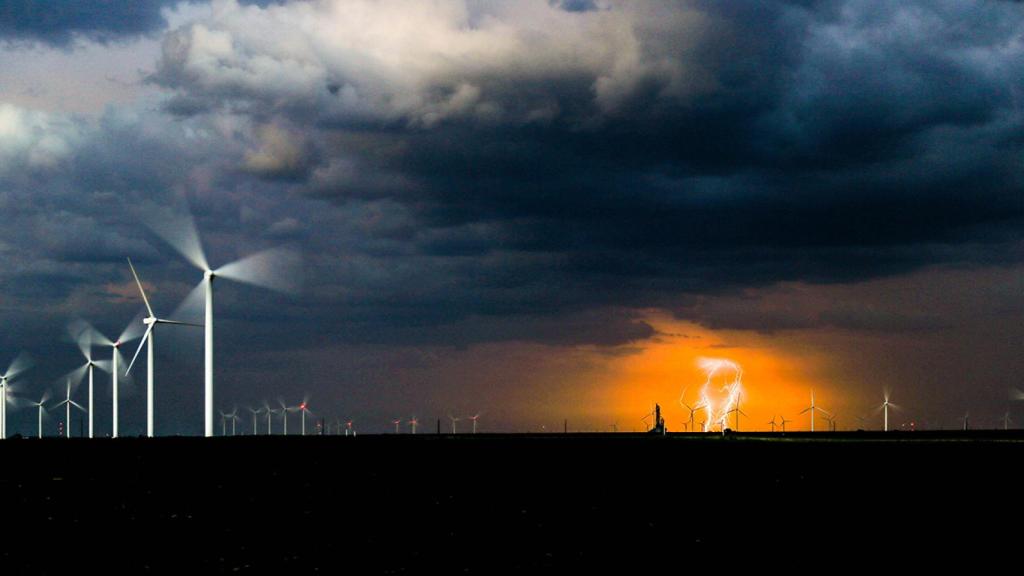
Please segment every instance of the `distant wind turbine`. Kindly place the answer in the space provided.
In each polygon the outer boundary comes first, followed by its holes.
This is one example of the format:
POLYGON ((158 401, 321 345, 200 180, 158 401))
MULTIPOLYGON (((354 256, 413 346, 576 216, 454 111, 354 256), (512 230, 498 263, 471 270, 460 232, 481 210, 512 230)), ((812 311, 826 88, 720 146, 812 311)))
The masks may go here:
POLYGON ((253 420, 253 436, 257 436, 257 420, 258 416, 262 411, 262 409, 255 409, 250 406, 246 409, 252 414, 253 420))
POLYGON ((777 426, 776 420, 776 416, 773 415, 772 419, 768 422, 766 423, 770 424, 771 428, 771 432, 775 433, 776 424, 777 426))
POLYGON ((72 384, 70 380, 68 380, 66 386, 66 396, 65 400, 57 404, 52 408, 58 408, 61 406, 66 406, 65 434, 67 439, 71 437, 71 407, 73 406, 84 412, 87 410, 85 408, 71 399, 72 384))
POLYGON ((889 429, 889 409, 891 408, 895 410, 901 410, 901 407, 891 402, 890 401, 890 392, 887 390, 884 391, 884 402, 877 408, 875 413, 877 414, 877 410, 882 410, 884 414, 884 422, 883 431, 887 432, 889 429))
POLYGON ((482 414, 483 413, 478 413, 473 416, 467 418, 472 421, 472 433, 476 435, 478 421, 482 414))
POLYGON ((204 273, 200 286, 204 287, 205 296, 204 395, 205 399, 204 406, 205 437, 213 436, 214 414, 213 282, 215 278, 223 278, 258 286, 281 292, 297 292, 299 283, 298 256, 293 252, 281 249, 273 249, 256 253, 213 270, 209 264, 193 220, 190 215, 183 215, 161 210, 161 214, 153 214, 150 225, 154 232, 176 250, 190 263, 204 273))
POLYGON ((312 415, 308 408, 308 398, 304 398, 302 402, 297 408, 301 414, 301 422, 302 436, 306 436, 306 417, 307 413, 312 415))
POLYGON ((147 346, 147 437, 154 437, 154 421, 153 417, 154 395, 154 343, 156 324, 182 325, 197 327, 201 325, 157 318, 152 309, 138 275, 135 270, 129 258, 128 260, 129 266, 149 315, 142 320, 147 327, 139 346, 125 373, 128 376, 143 347, 147 346))
POLYGON ((409 423, 411 427, 411 433, 415 436, 418 423, 418 419, 415 416, 410 419, 409 423))
POLYGON ((449 415, 449 419, 451 420, 451 432, 453 435, 456 434, 457 426, 456 428, 457 422, 461 420, 461 417, 457 417, 449 415))
POLYGON ((400 432, 399 428, 402 421, 401 419, 395 419, 391 421, 395 428, 395 433, 397 436, 400 432))
POLYGON ((817 407, 815 403, 815 398, 813 388, 811 391, 811 402, 810 406, 801 411, 800 414, 810 412, 810 425, 811 423, 810 431, 813 432, 815 431, 815 413, 818 411, 825 411, 822 409, 817 407))
POLYGON ((7 369, 0 377, 0 439, 6 439, 7 421, 6 419, 8 403, 14 403, 14 398, 11 394, 10 386, 12 380, 30 367, 32 363, 30 359, 26 354, 22 353, 14 359, 7 369))
POLYGON ((785 433, 786 429, 785 427, 786 423, 791 422, 791 420, 787 420, 784 416, 780 416, 781 421, 780 419, 781 433, 785 433))
POLYGON ((88 438, 94 438, 94 368, 98 367, 107 372, 111 371, 111 365, 102 361, 94 361, 92 355, 92 348, 95 340, 100 338, 99 332, 91 325, 83 320, 76 320, 69 325, 69 332, 74 339, 86 361, 76 372, 76 383, 81 381, 82 377, 88 375, 88 394, 87 398, 88 424, 88 438))
MULTIPOLYGON (((76 341, 88 361, 91 356, 84 348, 95 345, 111 347, 112 357, 109 363, 103 362, 95 363, 102 369, 111 373, 112 391, 112 438, 117 438, 119 434, 119 408, 120 378, 124 363, 124 358, 120 351, 122 345, 142 336, 143 331, 137 321, 133 321, 126 326, 116 341, 112 341, 94 327, 83 321, 79 320, 77 326, 73 325, 70 329, 73 334, 77 333, 76 341)), ((90 406, 93 399, 90 391, 90 406)), ((92 419, 92 413, 90 409, 90 423, 92 419)))
POLYGON ((50 391, 46 390, 38 402, 32 402, 31 404, 37 407, 38 413, 38 438, 42 439, 42 422, 45 410, 45 403, 50 399, 50 391))

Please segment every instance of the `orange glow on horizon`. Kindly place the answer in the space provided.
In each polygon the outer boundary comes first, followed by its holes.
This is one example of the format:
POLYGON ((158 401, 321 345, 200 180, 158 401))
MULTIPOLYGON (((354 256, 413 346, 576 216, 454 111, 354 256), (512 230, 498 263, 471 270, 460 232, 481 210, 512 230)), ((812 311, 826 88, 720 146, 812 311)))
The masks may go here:
MULTIPOLYGON (((799 413, 810 404, 810 390, 814 389, 818 406, 834 413, 840 408, 833 403, 829 387, 815 380, 814 372, 820 358, 799 356, 781 349, 767 336, 714 331, 661 314, 652 314, 647 320, 661 334, 642 345, 640 352, 616 359, 609 367, 611 385, 607 401, 609 421, 617 421, 619 431, 644 430, 643 416, 651 412, 655 402, 659 403, 669 431, 684 431, 690 412, 679 403, 680 396, 686 389, 686 402, 693 407, 699 401, 705 375, 699 364, 702 357, 733 360, 743 368, 743 382, 740 408, 747 416, 740 416, 739 431, 770 430, 772 417, 786 416, 788 431, 809 430, 810 417, 799 413)), ((840 413, 837 419, 837 430, 857 427, 840 413)), ((823 431, 827 429, 827 421, 819 413, 814 429, 823 431)), ((699 432, 704 410, 694 415, 695 427, 699 432)), ((727 421, 730 428, 735 428, 735 414, 727 421)))

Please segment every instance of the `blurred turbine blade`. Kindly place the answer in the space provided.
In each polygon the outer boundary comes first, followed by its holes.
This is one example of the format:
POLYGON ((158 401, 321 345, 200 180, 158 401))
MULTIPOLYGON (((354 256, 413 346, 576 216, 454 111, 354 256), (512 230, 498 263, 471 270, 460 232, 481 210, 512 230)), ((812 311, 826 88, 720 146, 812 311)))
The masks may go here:
POLYGON ((109 373, 112 371, 112 360, 99 360, 93 362, 93 365, 103 371, 109 373))
POLYGON ((67 401, 73 406, 79 409, 84 412, 88 412, 87 411, 83 406, 72 400, 67 401))
POLYGON ((256 253, 226 265, 218 269, 214 274, 225 278, 262 287, 281 292, 294 294, 299 292, 302 284, 301 277, 302 260, 298 253, 288 249, 276 248, 256 253))
POLYGON ((205 310, 205 282, 201 281, 194 286, 194 287, 185 297, 171 314, 170 317, 175 318, 183 318, 187 320, 193 320, 200 323, 204 318, 205 310))
POLYGON ((1018 401, 1024 401, 1024 391, 1017 388, 1011 388, 1010 392, 1010 396, 1011 400, 1018 401))
POLYGON ((141 310, 124 329, 117 340, 121 344, 129 342, 142 336, 144 332, 144 328, 145 324, 141 323, 144 316, 141 310))
POLYGON ((30 356, 26 353, 22 352, 12 361, 4 375, 9 380, 14 378, 32 366, 33 362, 30 356))
POLYGON ((129 374, 143 347, 146 343, 155 324, 150 324, 147 329, 134 356, 125 371, 126 376, 129 374))
POLYGON ((144 302, 146 308, 149 313, 150 318, 155 316, 152 309, 139 278, 129 257, 128 261, 131 271, 144 302))
POLYGON ((152 231, 196 267, 204 271, 209 270, 209 266, 204 252, 194 220, 190 213, 154 205, 149 205, 143 209, 143 219, 152 231))
POLYGON ((88 364, 84 364, 60 377, 61 380, 66 380, 66 381, 70 387, 75 388, 81 383, 82 379, 86 376, 88 369, 88 364))

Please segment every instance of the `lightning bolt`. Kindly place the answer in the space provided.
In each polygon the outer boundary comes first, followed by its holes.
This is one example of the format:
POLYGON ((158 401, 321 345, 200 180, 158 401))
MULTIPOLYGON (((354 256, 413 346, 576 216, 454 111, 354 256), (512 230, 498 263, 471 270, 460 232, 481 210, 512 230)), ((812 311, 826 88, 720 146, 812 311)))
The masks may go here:
POLYGON ((720 358, 702 358, 697 361, 699 367, 705 375, 705 380, 701 390, 701 399, 697 407, 704 410, 706 415, 703 431, 707 432, 716 424, 720 425, 723 432, 726 427, 726 421, 729 413, 738 408, 738 404, 742 390, 742 378, 743 372, 741 366, 732 360, 720 358), (715 402, 714 397, 721 397, 724 392, 725 400, 721 402, 715 402), (726 382, 715 387, 716 376, 720 381, 724 378, 726 382))

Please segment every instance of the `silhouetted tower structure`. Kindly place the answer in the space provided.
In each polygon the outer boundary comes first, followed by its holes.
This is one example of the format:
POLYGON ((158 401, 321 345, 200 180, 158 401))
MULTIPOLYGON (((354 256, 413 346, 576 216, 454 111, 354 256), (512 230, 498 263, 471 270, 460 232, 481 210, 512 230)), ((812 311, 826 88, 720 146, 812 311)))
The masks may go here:
POLYGON ((651 431, 651 433, 656 434, 663 435, 666 433, 665 422, 661 415, 660 409, 660 405, 656 403, 654 412, 655 418, 655 422, 654 426, 651 431))

